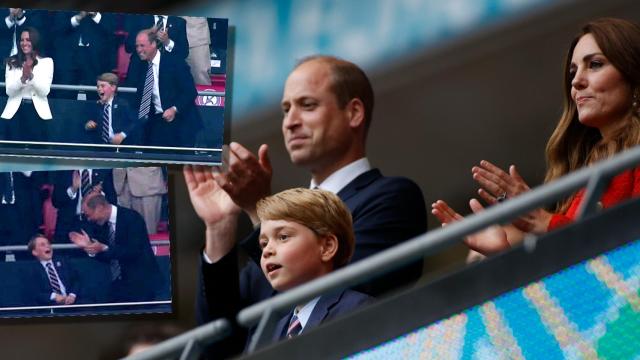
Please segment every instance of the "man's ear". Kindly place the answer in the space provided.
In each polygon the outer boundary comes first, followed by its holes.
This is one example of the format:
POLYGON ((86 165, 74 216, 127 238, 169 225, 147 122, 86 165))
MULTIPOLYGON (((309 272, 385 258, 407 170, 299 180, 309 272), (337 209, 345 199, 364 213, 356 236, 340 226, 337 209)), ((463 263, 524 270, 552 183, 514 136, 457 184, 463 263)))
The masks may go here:
POLYGON ((333 234, 328 234, 330 235, 325 236, 320 239, 321 243, 320 244, 320 254, 322 262, 332 262, 338 250, 339 245, 337 237, 333 234))
POLYGON ((350 100, 346 107, 347 113, 349 117, 349 126, 352 128, 356 128, 364 125, 365 119, 365 110, 363 102, 359 98, 355 98, 350 100))

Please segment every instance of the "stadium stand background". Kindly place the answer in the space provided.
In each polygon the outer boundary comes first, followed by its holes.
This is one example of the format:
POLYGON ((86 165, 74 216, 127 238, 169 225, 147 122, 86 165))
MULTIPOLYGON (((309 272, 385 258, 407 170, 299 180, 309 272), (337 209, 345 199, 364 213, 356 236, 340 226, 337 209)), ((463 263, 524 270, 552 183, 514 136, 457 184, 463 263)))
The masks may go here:
MULTIPOLYGON (((542 1, 540 6, 470 27, 445 41, 425 47, 415 47, 415 51, 382 64, 364 66, 371 76, 377 97, 377 102, 368 150, 370 159, 388 175, 403 175, 413 178, 422 187, 427 205, 437 198, 450 199, 455 208, 466 209, 466 200, 475 194, 476 187, 470 176, 470 168, 481 159, 488 159, 504 166, 515 162, 531 185, 541 182, 544 174, 544 145, 561 111, 561 66, 568 41, 584 21, 599 16, 618 16, 640 21, 640 3, 632 0, 597 1, 593 0, 542 1)), ((170 206, 174 227, 176 280, 175 315, 108 318, 38 319, 1 322, 0 357, 8 359, 37 359, 47 355, 51 359, 108 357, 116 348, 127 327, 145 322, 158 323, 169 320, 189 328, 194 325, 193 309, 198 251, 202 243, 202 226, 193 213, 179 169, 172 167, 170 206)), ((306 171, 291 167, 281 140, 278 101, 283 81, 273 81, 275 95, 251 112, 244 112, 234 103, 230 137, 254 150, 264 141, 270 145, 275 174, 273 191, 308 182, 306 171)), ((92 3, 72 1, 52 3, 41 1, 29 3, 28 7, 89 8, 99 10, 193 15, 185 2, 178 8, 169 8, 169 1, 156 1, 157 8, 145 8, 139 3, 119 1, 92 3)), ((463 248, 459 246, 436 258, 427 258, 425 270, 428 278, 445 265, 462 260, 463 248)), ((225 17, 225 12, 231 12, 232 1, 218 1, 214 4, 193 4, 191 9, 198 9, 197 15, 225 17)), ((290 69, 292 58, 280 64, 280 54, 275 51, 272 58, 262 59, 257 63, 267 74, 275 65, 290 69)), ((230 26, 236 26, 239 42, 242 22, 231 17, 230 26)), ((278 7, 278 1, 271 1, 255 11, 278 7)), ((229 92, 242 91, 241 83, 235 82, 229 92)), ((234 54, 237 60, 246 55, 238 51, 234 54)), ((464 9, 466 1, 453 1, 464 9)), ((430 227, 437 226, 435 219, 429 219, 430 227)), ((487 1, 492 4, 517 2, 487 1)), ((237 66, 235 72, 249 71, 237 66)), ((394 33, 393 22, 387 30, 394 33)), ((321 50, 311 47, 307 53, 321 50)))

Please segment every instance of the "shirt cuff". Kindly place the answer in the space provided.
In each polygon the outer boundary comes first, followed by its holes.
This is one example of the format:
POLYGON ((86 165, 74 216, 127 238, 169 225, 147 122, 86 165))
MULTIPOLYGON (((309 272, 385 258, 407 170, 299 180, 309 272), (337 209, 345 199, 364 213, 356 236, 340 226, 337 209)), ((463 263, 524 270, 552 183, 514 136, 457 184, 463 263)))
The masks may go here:
POLYGON ((75 199, 77 195, 77 190, 75 193, 72 189, 72 187, 68 187, 67 190, 67 195, 68 195, 70 199, 75 199))
POLYGON ((78 21, 76 16, 74 16, 76 15, 72 16, 70 22, 71 24, 74 28, 79 26, 80 25, 79 21, 78 21))
POLYGON ((99 24, 101 20, 101 14, 100 12, 96 12, 96 15, 91 19, 97 24, 99 24))
POLYGON ((203 249, 203 253, 202 251, 204 261, 208 264, 213 264, 213 260, 212 262, 211 259, 207 256, 205 251, 203 249))
POLYGON ((14 23, 8 15, 6 18, 5 16, 5 23, 8 29, 10 29, 14 24, 14 23))
POLYGON ((23 17, 21 19, 17 19, 16 22, 16 23, 18 26, 22 26, 25 23, 26 19, 26 15, 23 14, 23 17))
POLYGON ((165 46, 165 50, 169 51, 167 52, 172 52, 173 49, 175 44, 173 40, 170 39, 169 42, 169 44, 165 46))
POLYGON ((55 301, 55 296, 58 295, 54 292, 52 292, 50 296, 50 300, 53 301, 55 301))

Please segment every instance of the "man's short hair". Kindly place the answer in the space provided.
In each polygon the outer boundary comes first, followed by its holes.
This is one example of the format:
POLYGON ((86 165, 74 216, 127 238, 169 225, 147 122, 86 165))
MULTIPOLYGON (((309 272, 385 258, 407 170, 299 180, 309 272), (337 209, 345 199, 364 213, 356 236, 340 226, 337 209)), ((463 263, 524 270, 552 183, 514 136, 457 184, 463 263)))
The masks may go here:
POLYGON ((364 106, 365 114, 365 131, 368 131, 372 120, 372 114, 374 106, 374 94, 372 86, 365 72, 355 64, 346 60, 332 56, 324 55, 312 55, 302 59, 296 64, 295 69, 308 62, 316 61, 328 64, 331 70, 332 77, 330 89, 336 97, 339 106, 342 110, 351 100, 356 98, 361 100, 364 106))
POLYGON ((27 246, 29 251, 33 251, 35 249, 36 243, 38 238, 43 238, 49 241, 49 239, 44 235, 40 233, 33 235, 28 242, 27 246))
POLYGON ((94 210, 99 206, 109 206, 110 204, 109 202, 103 194, 94 194, 90 195, 86 198, 84 202, 86 207, 92 210, 94 210))
POLYGON ((294 188, 280 192, 260 200, 257 204, 257 212, 261 221, 270 220, 280 220, 291 221, 307 227, 317 235, 323 237, 331 234, 335 235, 338 241, 338 249, 333 259, 334 269, 341 267, 347 264, 354 252, 355 240, 351 215, 349 210, 339 197, 328 191, 317 189, 294 188))
POLYGON ((103 81, 108 83, 113 86, 118 86, 119 80, 118 76, 116 74, 109 72, 105 72, 107 73, 102 73, 99 77, 98 75, 97 81, 103 81))

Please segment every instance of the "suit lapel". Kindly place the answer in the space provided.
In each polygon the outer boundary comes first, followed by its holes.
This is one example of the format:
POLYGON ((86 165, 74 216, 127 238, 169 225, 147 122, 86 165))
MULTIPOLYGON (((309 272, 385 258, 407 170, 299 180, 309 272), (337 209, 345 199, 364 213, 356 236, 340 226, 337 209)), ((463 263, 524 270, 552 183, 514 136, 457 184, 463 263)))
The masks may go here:
POLYGON ((174 26, 174 19, 170 16, 168 16, 167 19, 167 23, 166 30, 170 37, 174 35, 172 31, 172 29, 174 26))
POLYGON ((118 112, 120 107, 119 104, 119 100, 116 95, 115 97, 114 95, 111 106, 111 124, 114 134, 116 134, 120 132, 122 128, 120 122, 119 124, 120 118, 120 116, 118 116, 118 112))
POLYGON ((38 273, 41 279, 41 284, 46 284, 46 289, 50 289, 51 288, 48 276, 47 271, 43 265, 38 261, 36 265, 38 266, 38 273))
POLYGON ((377 169, 371 169, 357 177, 348 184, 341 190, 337 194, 346 204, 352 196, 358 193, 359 190, 369 185, 373 182, 382 177, 381 172, 377 169))
MULTIPOLYGON (((303 333, 320 325, 329 314, 334 306, 339 302, 344 292, 345 291, 340 291, 321 296, 314 308, 303 330, 302 331, 303 333)), ((284 317, 279 320, 276 326, 273 336, 274 342, 285 338, 291 317, 293 316, 293 309, 284 317)))
POLYGON ((123 235, 125 233, 121 230, 123 230, 126 225, 125 222, 126 222, 125 217, 123 213, 124 212, 122 207, 116 206, 118 210, 117 211, 115 229, 114 240, 116 244, 120 244, 119 237, 123 235))
POLYGON ((52 259, 52 262, 55 268, 59 278, 63 285, 64 284, 66 288, 68 285, 66 279, 65 273, 65 269, 63 268, 63 264, 60 260, 52 259))
POLYGON ((158 67, 158 82, 160 101, 164 109, 167 107, 165 102, 164 93, 168 87, 164 83, 166 75, 168 75, 164 68, 165 67, 166 57, 168 56, 166 52, 161 52, 160 59, 158 67))
POLYGON ((273 342, 276 342, 286 337, 286 331, 288 328, 289 323, 291 318, 293 314, 293 310, 284 317, 279 320, 276 326, 276 328, 273 335, 273 342))
POLYGON ((344 292, 345 291, 338 291, 340 292, 335 292, 321 296, 313 310, 303 330, 303 332, 316 327, 320 325, 324 321, 331 311, 334 306, 339 302, 344 292))

